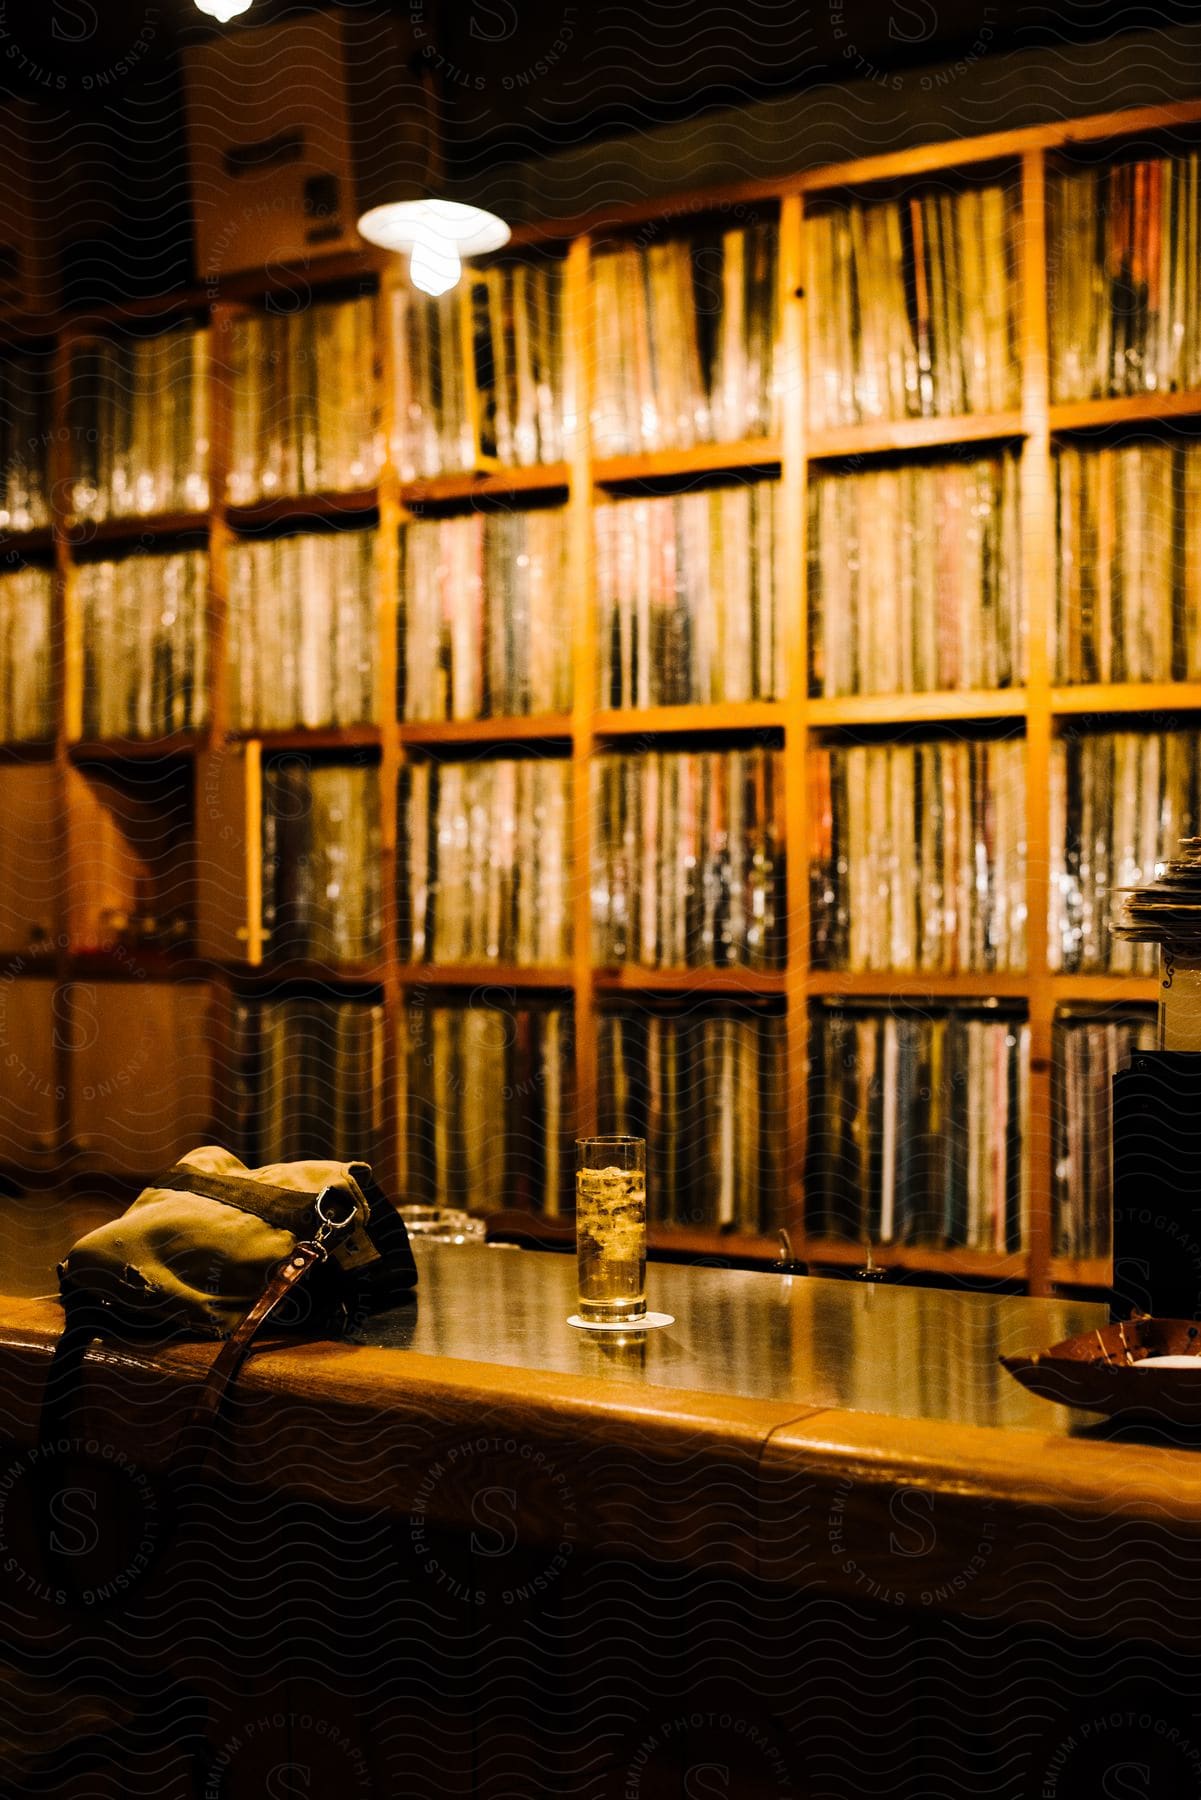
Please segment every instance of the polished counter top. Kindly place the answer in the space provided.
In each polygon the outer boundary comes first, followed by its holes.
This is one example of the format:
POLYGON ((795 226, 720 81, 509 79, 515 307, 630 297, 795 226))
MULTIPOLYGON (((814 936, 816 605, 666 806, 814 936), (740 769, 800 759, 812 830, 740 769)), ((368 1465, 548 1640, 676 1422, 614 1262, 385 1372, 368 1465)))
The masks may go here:
POLYGON ((473 1244, 446 1245, 414 1241, 420 1276, 416 1302, 365 1320, 352 1335, 357 1344, 511 1368, 796 1404, 797 1408, 844 1408, 898 1417, 1006 1428, 1064 1432, 1085 1419, 1028 1394, 998 1363, 1000 1354, 1040 1349, 1107 1322, 1106 1309, 1094 1304, 661 1264, 648 1266, 648 1305, 675 1318, 670 1327, 620 1333, 583 1331, 565 1323, 576 1307, 574 1257, 473 1244))

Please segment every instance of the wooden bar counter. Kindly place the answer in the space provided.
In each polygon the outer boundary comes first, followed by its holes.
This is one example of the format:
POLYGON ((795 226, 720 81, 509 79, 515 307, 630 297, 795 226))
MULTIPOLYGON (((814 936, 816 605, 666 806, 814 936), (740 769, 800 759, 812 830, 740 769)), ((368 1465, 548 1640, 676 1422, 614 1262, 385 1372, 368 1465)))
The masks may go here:
POLYGON ((272 1344, 243 1373, 220 1452, 195 1492, 174 1492, 164 1473, 185 1399, 212 1346, 93 1350, 81 1419, 82 1473, 59 1494, 64 1545, 101 1530, 65 1594, 38 1563, 28 1467, 40 1385, 61 1314, 46 1298, 0 1301, 0 1426, 11 1447, 0 1487, 0 1571, 19 1680, 98 1703, 119 1670, 106 1727, 141 1747, 115 1792, 234 1797, 250 1793, 640 1796, 983 1792, 1032 1796, 1057 1757, 1070 1795, 1074 1757, 1118 1741, 1093 1715, 1143 1701, 1152 1669, 1156 1754, 1185 1755, 1201 1602, 1201 1455, 1187 1444, 1135 1438, 1027 1395, 997 1363, 1000 1352, 1043 1347, 1103 1321, 1099 1306, 660 1265, 649 1270, 650 1303, 676 1316, 669 1329, 621 1336, 573 1331, 574 1263, 566 1257, 500 1248, 417 1245, 421 1284, 415 1302, 356 1324, 352 1342, 272 1344), (145 1703, 123 1719, 118 1694, 131 1682, 145 1703))

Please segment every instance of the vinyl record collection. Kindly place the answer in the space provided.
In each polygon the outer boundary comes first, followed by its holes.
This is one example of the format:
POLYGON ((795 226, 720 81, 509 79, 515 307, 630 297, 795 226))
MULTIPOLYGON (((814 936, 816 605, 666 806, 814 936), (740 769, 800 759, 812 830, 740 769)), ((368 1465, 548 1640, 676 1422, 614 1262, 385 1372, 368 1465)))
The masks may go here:
POLYGON ((1024 968, 1026 910, 1024 745, 1019 741, 947 741, 816 749, 810 752, 812 953, 815 966, 850 970, 999 971, 1024 968))
POLYGON ((574 1181, 574 1054, 571 1007, 558 999, 500 1006, 477 994, 464 1001, 441 999, 422 988, 411 993, 401 1024, 402 1117, 405 1124, 401 1188, 409 1200, 488 1212, 511 1207, 531 1209, 553 1217, 571 1210, 574 1181))
POLYGON ((77 574, 77 595, 83 639, 83 729, 85 737, 151 739, 198 729, 208 716, 208 559, 201 551, 165 555, 131 554, 120 559, 80 563, 77 574))
POLYGON ((658 968, 724 966, 775 969, 785 958, 783 791, 781 757, 777 750, 742 750, 602 755, 594 764, 594 850, 592 880, 595 961, 602 966, 629 963, 658 968))
POLYGON ((757 482, 685 494, 597 505, 595 514, 598 705, 603 708, 642 707, 775 699, 784 687, 775 546, 780 503, 778 482, 757 482))
POLYGON ((1056 1254, 1075 1257, 1105 1257, 1111 1245, 1113 1164, 1112 1159, 1112 1078, 1134 1049, 1153 1050, 1158 1046, 1154 1008, 1113 1008, 1106 1012, 1076 1007, 1060 1009, 1054 1022, 1052 1107, 1054 1190, 1054 1246, 1056 1254))
POLYGON ((90 338, 76 343, 71 352, 67 420, 71 462, 70 509, 76 517, 92 519, 171 512, 201 512, 209 506, 209 329, 182 327, 152 337, 90 338))
POLYGON ((400 711, 405 720, 463 719, 566 712, 571 706, 571 612, 568 594, 566 513, 556 509, 488 513, 416 522, 401 532, 400 711))
POLYGON ((484 458, 494 457, 507 466, 550 464, 563 459, 562 267, 555 259, 506 264, 475 272, 469 285, 433 300, 406 285, 393 291, 392 328, 395 371, 393 456, 402 481, 473 469, 484 458))
POLYGON ((239 1003, 233 1013, 230 1050, 237 1118, 230 1123, 237 1153, 250 1166, 314 1157, 372 1161, 383 1135, 384 1010, 370 1000, 291 997, 239 1003))
MULTIPOLYGON (((1128 1047, 1150 1039, 1150 950, 1112 937, 1116 890, 1148 880, 1201 818, 1201 101, 955 144, 929 144, 763 182, 755 200, 717 194, 580 232, 554 219, 435 299, 370 259, 315 258, 310 303, 287 313, 242 273, 127 312, 17 320, 0 363, 0 842, 39 850, 56 794, 70 799, 55 907, 38 907, 9 879, 12 954, 39 943, 58 973, 21 1002, 22 1056, 44 1021, 46 1100, 61 1074, 53 1002, 79 959, 104 956, 117 1010, 144 1011, 120 948, 167 952, 162 984, 201 1065, 189 985, 202 961, 230 1025, 203 1064, 236 1099, 230 1138, 249 1159, 381 1150, 406 1199, 570 1213, 576 1130, 627 1130, 649 1138, 652 1215, 708 1249, 803 1222, 814 1237, 931 1248, 893 1259, 938 1273, 1013 1274, 1045 1293, 1109 1250, 1109 1079, 1128 1047)), ((43 1168, 90 1131, 69 1089, 16 1143, 13 1168, 43 1168)))
POLYGON ((1021 685, 1025 670, 1018 457, 1004 453, 965 462, 962 458, 818 476, 810 486, 809 585, 810 692, 817 695, 992 689, 1021 685))
POLYGON ((1053 745, 1051 771, 1051 841, 1053 857, 1048 949, 1050 967, 1065 972, 1153 972, 1158 963, 1155 946, 1116 940, 1109 929, 1117 889, 1154 879, 1156 864, 1176 855, 1179 838, 1195 835, 1201 825, 1201 732, 1177 730, 1064 733, 1053 745))
POLYGON ((809 1132, 806 1177, 806 1225, 813 1234, 882 1244, 928 1244, 1004 1253, 1020 1250, 1026 1238, 1023 1150, 1027 1113, 1028 1026, 1019 1019, 967 1007, 916 1011, 818 1003, 811 1010, 809 1132))
POLYGON ((281 729, 362 723, 374 717, 375 643, 374 532, 337 531, 233 543, 228 554, 228 630, 227 673, 231 725, 238 729, 281 729))
POLYGON ((1004 411, 1017 405, 1020 366, 1016 348, 1018 204, 1011 189, 994 184, 955 191, 943 186, 898 199, 833 204, 814 209, 808 219, 809 423, 816 430, 880 420, 1004 411))
POLYGON ((591 302, 595 340, 595 367, 591 406, 592 452, 598 458, 765 436, 775 429, 777 410, 775 351, 778 313, 777 234, 775 223, 765 222, 734 230, 599 251, 591 264, 591 302))
POLYGON ((51 668, 51 636, 53 577, 48 569, 28 566, 0 575, 0 743, 53 739, 55 730, 51 668))
POLYGON ((1057 402, 1201 387, 1201 152, 1061 170, 1048 180, 1048 274, 1052 401, 1057 402))
POLYGON ((782 1217, 786 1131, 784 1017, 737 1001, 692 1002, 686 1012, 622 1006, 605 1007, 598 1018, 598 1130, 645 1137, 648 1149, 648 1217, 651 1223, 723 1228, 768 1235, 782 1217))
POLYGON ((1056 660, 1058 679, 1065 683, 1201 680, 1201 542, 1195 524, 1201 513, 1201 444, 1138 443, 1082 448, 1066 442, 1056 450, 1056 660))
POLYGON ((233 321, 230 344, 232 411, 228 499, 238 505, 264 497, 369 488, 375 481, 382 458, 374 359, 374 298, 362 297, 352 300, 314 303, 289 314, 252 314, 233 321))
POLYGON ((380 822, 378 771, 375 767, 313 761, 290 753, 266 761, 262 774, 263 928, 267 952, 272 959, 316 962, 328 966, 369 963, 381 953, 380 822))
POLYGON ((53 441, 52 398, 49 357, 29 355, 0 357, 0 529, 16 531, 41 530, 50 524, 49 489, 50 447, 53 441))
POLYGON ((472 762, 410 762, 402 768, 399 798, 399 903, 402 955, 411 962, 501 962, 548 966, 565 964, 571 953, 571 764, 565 760, 536 758, 472 762))

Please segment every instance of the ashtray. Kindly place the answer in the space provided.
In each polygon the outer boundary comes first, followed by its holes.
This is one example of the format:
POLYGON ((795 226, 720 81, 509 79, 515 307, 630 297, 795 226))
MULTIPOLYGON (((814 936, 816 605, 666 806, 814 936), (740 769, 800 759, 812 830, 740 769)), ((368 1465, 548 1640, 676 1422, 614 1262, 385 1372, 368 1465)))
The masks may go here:
POLYGON ((1057 1404, 1116 1417, 1146 1418, 1162 1424, 1201 1426, 1201 1322, 1144 1316, 1102 1327, 1061 1342, 1047 1350, 1026 1355, 1001 1355, 1000 1362, 1026 1389, 1057 1404))

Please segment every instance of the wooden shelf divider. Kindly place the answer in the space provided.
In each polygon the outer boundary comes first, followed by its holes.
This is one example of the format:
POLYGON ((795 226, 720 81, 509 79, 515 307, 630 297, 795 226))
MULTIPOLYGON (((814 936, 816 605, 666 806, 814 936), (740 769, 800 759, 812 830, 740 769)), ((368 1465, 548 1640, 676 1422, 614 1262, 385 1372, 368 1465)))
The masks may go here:
POLYGON ((839 697, 811 697, 806 707, 810 727, 851 727, 863 725, 952 722, 1025 717, 1026 693, 1020 689, 902 693, 893 695, 876 694, 839 697))
POLYGON ((808 445, 810 459, 828 459, 956 447, 961 444, 1023 438, 1026 430, 1023 415, 1016 411, 996 414, 979 414, 876 422, 814 431, 809 434, 808 445))
POLYGON ((456 720, 402 723, 399 727, 399 742, 409 747, 560 741, 572 737, 572 714, 547 714, 522 717, 500 717, 471 720, 456 720))

